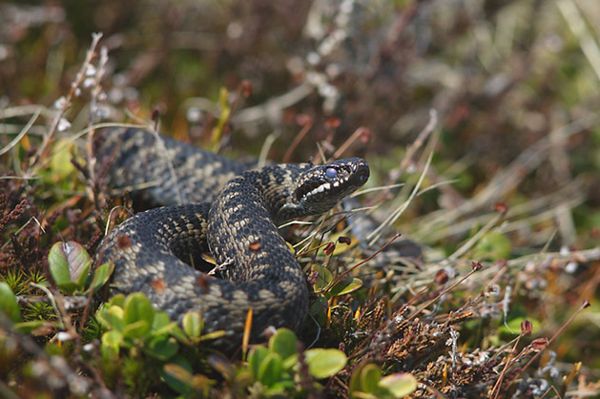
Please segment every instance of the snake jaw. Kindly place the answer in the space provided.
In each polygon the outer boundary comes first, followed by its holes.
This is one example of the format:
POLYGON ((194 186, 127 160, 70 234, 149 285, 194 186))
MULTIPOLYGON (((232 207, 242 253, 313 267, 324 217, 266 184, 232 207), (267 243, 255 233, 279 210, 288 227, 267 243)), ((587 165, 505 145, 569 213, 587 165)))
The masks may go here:
POLYGON ((302 214, 316 214, 324 212, 334 207, 336 203, 363 185, 367 180, 369 176, 369 168, 367 163, 363 159, 357 158, 351 158, 334 161, 323 165, 314 166, 301 174, 293 194, 293 201, 287 203, 281 208, 287 212, 302 210, 302 214))

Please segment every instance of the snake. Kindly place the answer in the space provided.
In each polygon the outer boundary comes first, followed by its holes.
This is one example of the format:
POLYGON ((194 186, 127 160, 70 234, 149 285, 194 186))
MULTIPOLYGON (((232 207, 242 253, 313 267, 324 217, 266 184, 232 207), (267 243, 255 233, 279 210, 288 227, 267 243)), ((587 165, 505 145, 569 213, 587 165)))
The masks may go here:
POLYGON ((99 132, 95 152, 99 164, 108 165, 107 184, 115 190, 135 194, 157 207, 135 214, 116 227, 103 239, 98 248, 95 266, 111 261, 115 268, 109 286, 110 295, 143 292, 153 305, 181 323, 187 312, 198 312, 204 321, 203 334, 220 332, 219 345, 240 345, 250 322, 250 338, 259 341, 269 327, 299 329, 308 312, 310 291, 305 274, 277 227, 291 220, 325 213, 367 181, 370 171, 367 162, 360 158, 347 158, 316 165, 309 163, 269 164, 258 168, 253 162, 237 161, 158 134, 153 131, 135 128, 111 128, 99 132), (206 270, 206 253, 213 257, 217 266, 211 271, 206 270))

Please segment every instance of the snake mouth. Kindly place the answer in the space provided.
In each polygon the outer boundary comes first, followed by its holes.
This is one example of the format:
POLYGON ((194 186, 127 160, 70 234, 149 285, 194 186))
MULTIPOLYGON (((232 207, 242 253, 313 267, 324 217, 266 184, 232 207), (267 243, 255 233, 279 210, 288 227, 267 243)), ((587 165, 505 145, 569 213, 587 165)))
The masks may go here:
POLYGON ((335 202, 364 184, 367 180, 369 176, 369 169, 367 164, 363 159, 356 158, 335 161, 327 164, 317 166, 307 172, 301 177, 296 190, 296 199, 301 202, 321 200, 324 198, 329 198, 335 202))

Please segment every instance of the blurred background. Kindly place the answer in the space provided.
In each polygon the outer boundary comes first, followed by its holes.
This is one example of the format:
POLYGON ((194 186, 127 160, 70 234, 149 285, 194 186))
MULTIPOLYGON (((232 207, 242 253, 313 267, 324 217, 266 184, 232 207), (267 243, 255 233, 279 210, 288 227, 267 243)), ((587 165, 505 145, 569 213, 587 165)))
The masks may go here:
MULTIPOLYGON (((69 91, 96 31, 103 35, 98 48, 105 49, 98 103, 90 107, 90 91, 78 92, 66 116, 73 131, 84 128, 90 120, 159 121, 163 132, 201 145, 210 143, 211 131, 227 107, 231 112, 220 148, 257 157, 267 140, 271 145, 268 158, 280 161, 300 133, 307 134, 288 158, 296 162, 315 155, 318 146, 328 156, 345 144, 345 152, 366 156, 374 170, 371 186, 395 182, 401 173, 418 176, 427 157, 410 157, 408 165, 401 165, 408 149, 425 132, 436 137, 434 156, 425 181, 432 188, 415 199, 397 222, 398 228, 416 240, 449 255, 495 205, 508 207, 511 218, 501 233, 511 240, 510 257, 546 250, 570 252, 599 246, 600 236, 600 3, 596 0, 358 0, 272 1, 266 0, 220 1, 182 0, 16 1, 0 3, 0 109, 39 103, 51 109, 69 91)), ((600 276, 598 260, 570 266, 575 269, 549 278, 550 265, 524 269, 519 295, 524 312, 529 301, 535 301, 535 316, 550 332, 585 298, 597 298, 600 276), (544 284, 528 286, 537 278, 544 284)), ((586 367, 600 369, 600 307, 592 300, 592 308, 558 345, 557 352, 568 361, 583 360, 586 367)), ((16 119, 2 119, 0 134, 16 133, 16 119)), ((9 165, 3 165, 0 172, 8 173, 9 165)))
MULTIPOLYGON (((532 144, 573 123, 580 132, 570 135, 566 143, 556 137, 551 156, 544 160, 521 188, 539 193, 562 187, 580 173, 596 171, 600 162, 596 124, 600 75, 600 52, 598 45, 600 7, 595 0, 519 1, 450 0, 446 1, 188 1, 87 1, 17 1, 0 3, 0 106, 33 103, 50 105, 68 90, 95 31, 103 33, 102 44, 108 51, 107 71, 102 84, 108 97, 101 116, 119 118, 113 113, 126 111, 145 119, 155 110, 161 111, 161 129, 180 138, 206 124, 207 99, 217 104, 221 87, 235 93, 245 81, 252 93, 237 103, 232 125, 234 137, 251 137, 254 146, 260 146, 265 136, 274 132, 279 138, 274 147, 282 147, 297 134, 304 115, 314 123, 308 136, 319 141, 335 130, 332 142, 338 145, 360 126, 370 131, 369 151, 394 152, 411 142, 429 121, 430 110, 436 110, 442 143, 435 156, 462 165, 459 189, 470 192, 532 144), (256 105, 264 105, 253 112, 238 112, 256 105)), ((591 208, 581 208, 579 223, 589 225, 600 218, 591 208)), ((598 206, 600 188, 595 180, 586 205, 598 206)))

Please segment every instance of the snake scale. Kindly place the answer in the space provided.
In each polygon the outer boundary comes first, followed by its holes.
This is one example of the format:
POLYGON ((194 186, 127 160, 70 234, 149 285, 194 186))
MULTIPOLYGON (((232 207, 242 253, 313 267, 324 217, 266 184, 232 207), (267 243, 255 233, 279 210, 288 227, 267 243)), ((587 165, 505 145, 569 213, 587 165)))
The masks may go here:
POLYGON ((248 310, 252 309, 252 338, 257 339, 268 326, 297 329, 308 312, 309 291, 304 273, 276 227, 294 218, 320 214, 329 210, 343 198, 364 184, 369 176, 369 166, 361 158, 350 158, 319 165, 305 163, 268 165, 261 168, 253 168, 251 163, 238 162, 210 152, 143 130, 130 128, 100 130, 96 153, 99 159, 108 159, 110 167, 108 175, 110 187, 138 192, 147 202, 164 206, 139 213, 125 221, 104 238, 98 250, 96 265, 111 261, 116 265, 110 287, 111 294, 143 291, 156 307, 167 312, 172 319, 180 320, 187 311, 199 311, 205 320, 204 333, 222 330, 226 335, 220 341, 230 345, 240 345, 248 310), (190 266, 202 263, 201 255, 210 251, 220 269, 218 278, 190 266))

